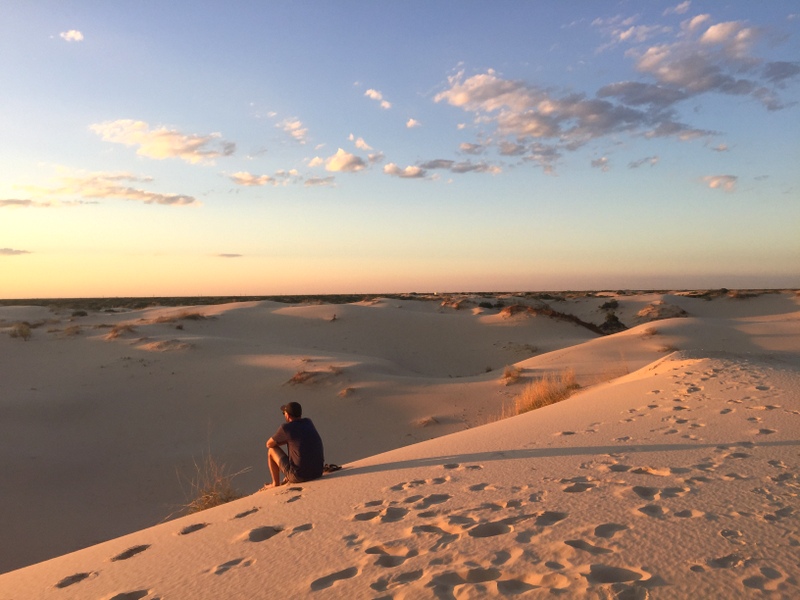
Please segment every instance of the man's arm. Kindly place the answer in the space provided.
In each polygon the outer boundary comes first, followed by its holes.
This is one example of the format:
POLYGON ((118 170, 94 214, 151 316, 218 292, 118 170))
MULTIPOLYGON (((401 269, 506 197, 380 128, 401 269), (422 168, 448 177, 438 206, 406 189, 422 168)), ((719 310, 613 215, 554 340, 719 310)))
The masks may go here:
POLYGON ((266 447, 269 448, 274 448, 279 447, 280 444, 279 444, 275 441, 273 437, 270 437, 266 443, 266 447))

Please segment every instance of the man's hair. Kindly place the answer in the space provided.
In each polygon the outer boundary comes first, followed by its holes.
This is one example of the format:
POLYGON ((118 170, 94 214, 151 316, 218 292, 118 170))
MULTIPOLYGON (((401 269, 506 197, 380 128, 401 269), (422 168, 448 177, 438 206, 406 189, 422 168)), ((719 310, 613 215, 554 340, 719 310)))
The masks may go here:
POLYGON ((280 407, 281 411, 285 413, 294 418, 302 418, 302 408, 300 404, 296 402, 290 402, 280 407))

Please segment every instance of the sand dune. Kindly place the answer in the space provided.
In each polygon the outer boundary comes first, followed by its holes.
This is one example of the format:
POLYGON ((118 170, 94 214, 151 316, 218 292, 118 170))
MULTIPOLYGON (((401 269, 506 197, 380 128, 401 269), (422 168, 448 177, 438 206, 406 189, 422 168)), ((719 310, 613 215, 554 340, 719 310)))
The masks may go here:
POLYGON ((547 302, 553 309, 599 325, 611 299, 627 331, 602 337, 579 325, 542 316, 503 317, 498 310, 467 305, 459 310, 432 302, 389 299, 346 305, 284 305, 268 302, 92 314, 78 319, 37 308, 0 307, 0 332, 19 320, 50 320, 25 341, 0 334, 4 376, 0 438, 4 484, 0 517, 6 543, 0 551, 0 574, 0 598, 255 598, 272 588, 287 596, 391 598, 567 595, 630 598, 741 597, 791 598, 800 594, 798 504, 800 397, 800 298, 792 292, 743 298, 661 294, 570 298, 547 302), (300 401, 323 435, 328 460, 347 464, 344 470, 314 482, 253 493, 268 478, 262 445, 279 423, 278 406, 287 400, 300 401), (221 507, 157 524, 186 500, 178 478, 208 447, 234 470, 253 468, 235 481, 249 496, 221 507), (495 420, 526 382, 571 367, 584 388, 565 402, 505 420, 495 420), (645 307, 676 306, 688 316, 649 321, 645 307), (521 383, 502 385, 503 366, 513 364, 521 370, 521 383), (118 325, 118 337, 103 339, 118 325))

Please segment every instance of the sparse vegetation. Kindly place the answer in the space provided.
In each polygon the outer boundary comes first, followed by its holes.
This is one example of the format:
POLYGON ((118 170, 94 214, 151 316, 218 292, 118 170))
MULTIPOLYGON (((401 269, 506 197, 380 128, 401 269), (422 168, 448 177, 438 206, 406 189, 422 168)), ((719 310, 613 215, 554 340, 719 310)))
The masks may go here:
POLYGON ((233 487, 232 481, 236 477, 251 470, 247 468, 231 474, 226 465, 217 461, 209 452, 203 458, 200 464, 195 461, 195 472, 190 481, 189 502, 183 507, 190 513, 195 513, 244 497, 241 493, 233 487))
POLYGON ((294 385, 305 383, 308 382, 319 374, 319 372, 309 371, 304 370, 306 369, 301 369, 292 376, 285 384, 294 385))
POLYGON ((347 397, 351 395, 355 392, 355 388, 353 387, 346 387, 339 391, 338 396, 338 397, 343 398, 347 397))
POLYGON ((663 345, 658 348, 659 353, 660 352, 665 353, 670 353, 675 352, 679 350, 680 349, 672 345, 663 345))
POLYGON ((517 415, 565 400, 579 387, 573 369, 567 369, 559 373, 547 374, 540 379, 529 383, 515 399, 514 410, 517 415))
POLYGON ((113 326, 111 330, 105 337, 106 340, 112 340, 116 339, 122 335, 128 333, 135 333, 135 329, 132 325, 128 324, 118 324, 113 326))
POLYGON ((9 333, 10 337, 15 338, 19 338, 25 341, 27 341, 31 338, 32 334, 32 329, 31 325, 26 321, 18 322, 13 324, 9 333))
POLYGON ((507 386, 518 382, 521 378, 522 374, 522 370, 515 365, 509 365, 504 368, 502 379, 503 384, 507 386))
POLYGON ((163 315, 154 320, 155 323, 173 323, 180 320, 193 320, 198 321, 207 319, 206 316, 198 312, 183 311, 177 314, 163 315))

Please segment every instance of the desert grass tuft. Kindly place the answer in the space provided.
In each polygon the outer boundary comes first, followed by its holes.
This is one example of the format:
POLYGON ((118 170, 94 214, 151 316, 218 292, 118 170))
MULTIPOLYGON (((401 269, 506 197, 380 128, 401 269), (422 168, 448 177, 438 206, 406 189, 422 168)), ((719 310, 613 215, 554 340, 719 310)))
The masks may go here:
POLYGON ((514 406, 515 414, 520 414, 565 400, 579 387, 577 383, 574 371, 570 368, 558 373, 547 374, 540 379, 529 383, 515 399, 514 406))
POLYGON ((31 338, 32 334, 32 328, 29 322, 18 322, 13 324, 9 333, 10 337, 17 338, 27 341, 31 338))
POLYGON ((106 335, 104 339, 109 340, 113 340, 118 338, 122 335, 126 333, 135 333, 135 330, 133 326, 129 324, 118 324, 113 327, 110 332, 106 335))
POLYGON ((522 370, 515 365, 509 365, 504 368, 503 375, 501 380, 503 384, 507 386, 519 382, 521 378, 522 374, 522 370))
POLYGON ((195 472, 190 481, 190 500, 183 506, 188 513, 195 513, 242 498, 243 494, 234 488, 232 482, 234 478, 249 471, 250 467, 233 473, 228 470, 225 464, 219 462, 208 452, 199 464, 195 461, 195 472))
POLYGON ((314 378, 319 375, 319 372, 309 371, 304 370, 306 369, 301 369, 294 374, 285 384, 292 385, 296 385, 306 383, 310 381, 314 378))

